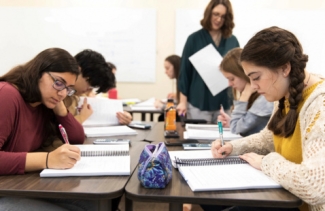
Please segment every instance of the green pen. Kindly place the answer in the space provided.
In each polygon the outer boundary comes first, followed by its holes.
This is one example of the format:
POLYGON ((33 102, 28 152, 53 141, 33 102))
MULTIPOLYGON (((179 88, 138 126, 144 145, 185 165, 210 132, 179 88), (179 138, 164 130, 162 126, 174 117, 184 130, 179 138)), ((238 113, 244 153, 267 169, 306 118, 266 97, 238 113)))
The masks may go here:
MULTIPOLYGON (((223 126, 221 121, 218 121, 218 124, 219 134, 221 142, 221 146, 224 146, 223 131, 223 126)), ((222 156, 223 155, 226 153, 222 152, 222 156)))

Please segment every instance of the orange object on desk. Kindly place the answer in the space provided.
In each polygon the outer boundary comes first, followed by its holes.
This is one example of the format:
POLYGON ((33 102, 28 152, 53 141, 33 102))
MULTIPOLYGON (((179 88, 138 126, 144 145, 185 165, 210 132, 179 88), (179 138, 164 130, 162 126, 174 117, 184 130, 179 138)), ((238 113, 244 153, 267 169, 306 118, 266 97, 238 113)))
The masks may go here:
POLYGON ((168 99, 165 111, 165 130, 168 131, 176 131, 176 109, 174 104, 173 99, 168 99))

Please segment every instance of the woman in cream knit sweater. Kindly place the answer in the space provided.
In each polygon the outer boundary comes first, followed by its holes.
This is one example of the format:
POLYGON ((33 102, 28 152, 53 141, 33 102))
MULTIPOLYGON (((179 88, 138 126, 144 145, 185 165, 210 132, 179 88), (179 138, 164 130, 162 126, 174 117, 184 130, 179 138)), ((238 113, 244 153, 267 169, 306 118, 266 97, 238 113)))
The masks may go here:
MULTIPOLYGON (((325 210, 325 90, 325 84, 321 77, 311 74, 305 70, 308 56, 304 54, 301 45, 295 36, 290 32, 277 27, 270 27, 259 32, 249 41, 243 50, 241 57, 241 62, 246 74, 250 79, 252 88, 254 88, 270 102, 275 102, 275 108, 267 127, 259 133, 228 143, 221 147, 219 139, 212 143, 212 152, 214 156, 219 158, 230 155, 238 155, 254 167, 260 170, 283 186, 287 190, 303 200, 303 204, 300 208, 288 210, 311 210, 316 211, 325 210)), ((236 207, 235 210, 247 210, 247 208, 236 207)), ((273 210, 282 210, 277 207, 273 210)), ((210 209, 203 206, 206 211, 210 209)))

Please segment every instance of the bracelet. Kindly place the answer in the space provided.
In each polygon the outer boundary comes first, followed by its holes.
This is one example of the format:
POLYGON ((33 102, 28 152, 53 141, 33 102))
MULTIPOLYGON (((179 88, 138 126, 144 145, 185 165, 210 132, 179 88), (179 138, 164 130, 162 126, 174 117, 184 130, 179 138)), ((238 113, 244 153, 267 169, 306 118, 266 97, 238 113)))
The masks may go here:
POLYGON ((48 169, 48 159, 50 151, 49 153, 48 151, 46 158, 46 169, 48 169))

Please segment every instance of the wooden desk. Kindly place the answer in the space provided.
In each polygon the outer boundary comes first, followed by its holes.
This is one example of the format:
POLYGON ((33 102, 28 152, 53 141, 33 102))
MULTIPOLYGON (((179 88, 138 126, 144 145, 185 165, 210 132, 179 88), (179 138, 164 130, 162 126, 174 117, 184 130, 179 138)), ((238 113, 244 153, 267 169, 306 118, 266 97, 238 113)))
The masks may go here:
POLYGON ((146 121, 146 114, 150 114, 150 120, 152 123, 154 114, 161 114, 165 111, 161 110, 144 110, 146 109, 142 110, 132 110, 129 106, 125 106, 124 108, 123 106, 123 110, 129 112, 132 116, 134 112, 135 113, 140 113, 141 115, 141 121, 146 121))
MULTIPOLYGON (((143 188, 139 182, 136 173, 133 174, 125 188, 126 194, 126 201, 125 203, 126 211, 132 211, 132 201, 155 202, 165 202, 169 203, 169 210, 172 211, 182 210, 182 203, 205 204, 246 206, 265 207, 297 207, 303 203, 300 199, 284 189, 263 189, 247 190, 225 191, 194 192, 193 192, 177 170, 173 168, 173 176, 171 181, 165 189, 149 189, 143 188)), ((148 139, 153 140, 156 142, 163 141, 162 130, 163 127, 157 123, 149 135, 148 139), (150 137, 155 130, 157 133, 158 138, 150 137)), ((182 150, 182 146, 175 146, 173 147, 168 147, 169 150, 182 150)), ((182 128, 178 129, 182 131, 182 128)))
MULTIPOLYGON (((55 198, 78 199, 94 200, 98 201, 100 211, 111 211, 111 201, 112 199, 123 195, 125 186, 130 176, 109 176, 87 177, 73 177, 51 178, 41 178, 38 171, 35 173, 29 173, 22 175, 0 176, 0 196, 28 197, 37 198, 55 198)), ((140 154, 142 151, 146 142, 141 142, 135 137, 127 136, 131 141, 130 153, 131 159, 131 173, 136 168, 140 154)), ((92 144, 92 140, 87 140, 85 143, 92 144)))

